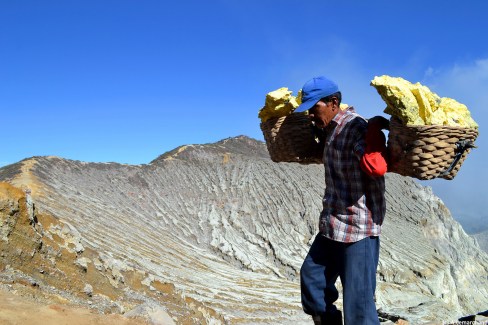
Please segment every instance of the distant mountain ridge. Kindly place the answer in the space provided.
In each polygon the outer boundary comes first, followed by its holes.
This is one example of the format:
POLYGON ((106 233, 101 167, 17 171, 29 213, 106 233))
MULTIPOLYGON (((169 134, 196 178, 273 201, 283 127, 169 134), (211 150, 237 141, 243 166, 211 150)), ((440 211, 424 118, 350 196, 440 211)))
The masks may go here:
MULTIPOLYGON (((317 231, 317 220, 324 186, 322 166, 271 162, 264 143, 244 136, 239 136, 210 144, 182 146, 160 156, 148 164, 135 166, 112 163, 89 163, 53 157, 35 157, 0 169, 0 180, 32 194, 4 194, 3 206, 19 206, 9 212, 0 208, 0 217, 16 231, 4 231, 6 240, 19 233, 34 232, 38 236, 32 247, 39 259, 29 265, 27 258, 16 258, 17 250, 11 246, 1 246, 3 273, 20 271, 41 284, 48 283, 82 301, 98 299, 98 308, 115 312, 126 312, 142 305, 159 306, 177 323, 304 324, 311 320, 300 309, 298 272, 309 245, 317 231), (70 274, 73 264, 80 279, 70 284, 55 274, 70 274), (11 212, 29 203, 35 207, 32 213, 11 212), (50 272, 39 273, 40 265, 50 265, 50 272), (28 219, 25 223, 11 221, 22 216, 28 219)), ((396 174, 387 174, 387 216, 383 230, 376 302, 385 320, 405 319, 415 323, 434 321, 453 321, 462 316, 488 309, 488 256, 451 216, 448 210, 432 191, 396 174)), ((27 245, 19 236, 17 245, 27 245)))

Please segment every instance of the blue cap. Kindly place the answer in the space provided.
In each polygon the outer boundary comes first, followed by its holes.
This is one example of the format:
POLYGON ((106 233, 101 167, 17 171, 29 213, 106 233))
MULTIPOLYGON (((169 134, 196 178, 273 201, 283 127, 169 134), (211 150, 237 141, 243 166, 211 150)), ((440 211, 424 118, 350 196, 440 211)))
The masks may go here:
POLYGON ((302 105, 298 106, 295 112, 302 112, 308 110, 312 107, 321 99, 328 96, 333 94, 339 91, 338 85, 331 80, 323 76, 319 76, 312 79, 306 82, 302 88, 302 105))

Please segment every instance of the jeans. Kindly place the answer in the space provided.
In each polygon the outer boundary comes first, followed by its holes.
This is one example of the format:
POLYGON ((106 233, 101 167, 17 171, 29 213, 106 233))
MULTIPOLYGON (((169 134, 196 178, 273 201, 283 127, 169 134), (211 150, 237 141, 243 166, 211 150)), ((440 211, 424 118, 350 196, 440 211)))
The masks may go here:
POLYGON ((376 286, 376 273, 379 257, 380 237, 368 237, 354 243, 335 242, 318 233, 304 261, 300 271, 302 304, 304 312, 313 316, 320 315, 324 318, 337 312, 334 302, 338 299, 338 292, 335 286, 336 279, 340 277, 343 288, 343 312, 345 325, 362 325, 379 324, 374 297, 376 286))

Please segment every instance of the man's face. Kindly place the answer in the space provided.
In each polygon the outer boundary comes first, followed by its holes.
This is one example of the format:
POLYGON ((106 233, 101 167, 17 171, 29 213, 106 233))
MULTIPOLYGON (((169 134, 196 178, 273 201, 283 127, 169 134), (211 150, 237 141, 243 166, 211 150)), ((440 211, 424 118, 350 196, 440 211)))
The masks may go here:
POLYGON ((335 105, 336 101, 332 99, 332 101, 326 103, 322 101, 318 101, 309 111, 309 117, 315 124, 319 128, 325 128, 331 121, 338 112, 337 105, 335 105))

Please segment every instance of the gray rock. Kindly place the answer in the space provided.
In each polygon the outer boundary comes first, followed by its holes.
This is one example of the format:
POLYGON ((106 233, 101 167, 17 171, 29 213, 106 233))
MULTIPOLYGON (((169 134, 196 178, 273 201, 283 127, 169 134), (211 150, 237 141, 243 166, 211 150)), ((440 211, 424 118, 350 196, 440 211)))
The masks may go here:
POLYGON ((93 295, 93 288, 90 284, 86 284, 83 291, 87 296, 92 297, 93 295))
POLYGON ((152 303, 144 303, 131 310, 124 314, 125 317, 130 318, 134 318, 134 317, 146 319, 150 324, 155 325, 173 325, 175 324, 174 320, 170 317, 164 308, 156 304, 152 303))

